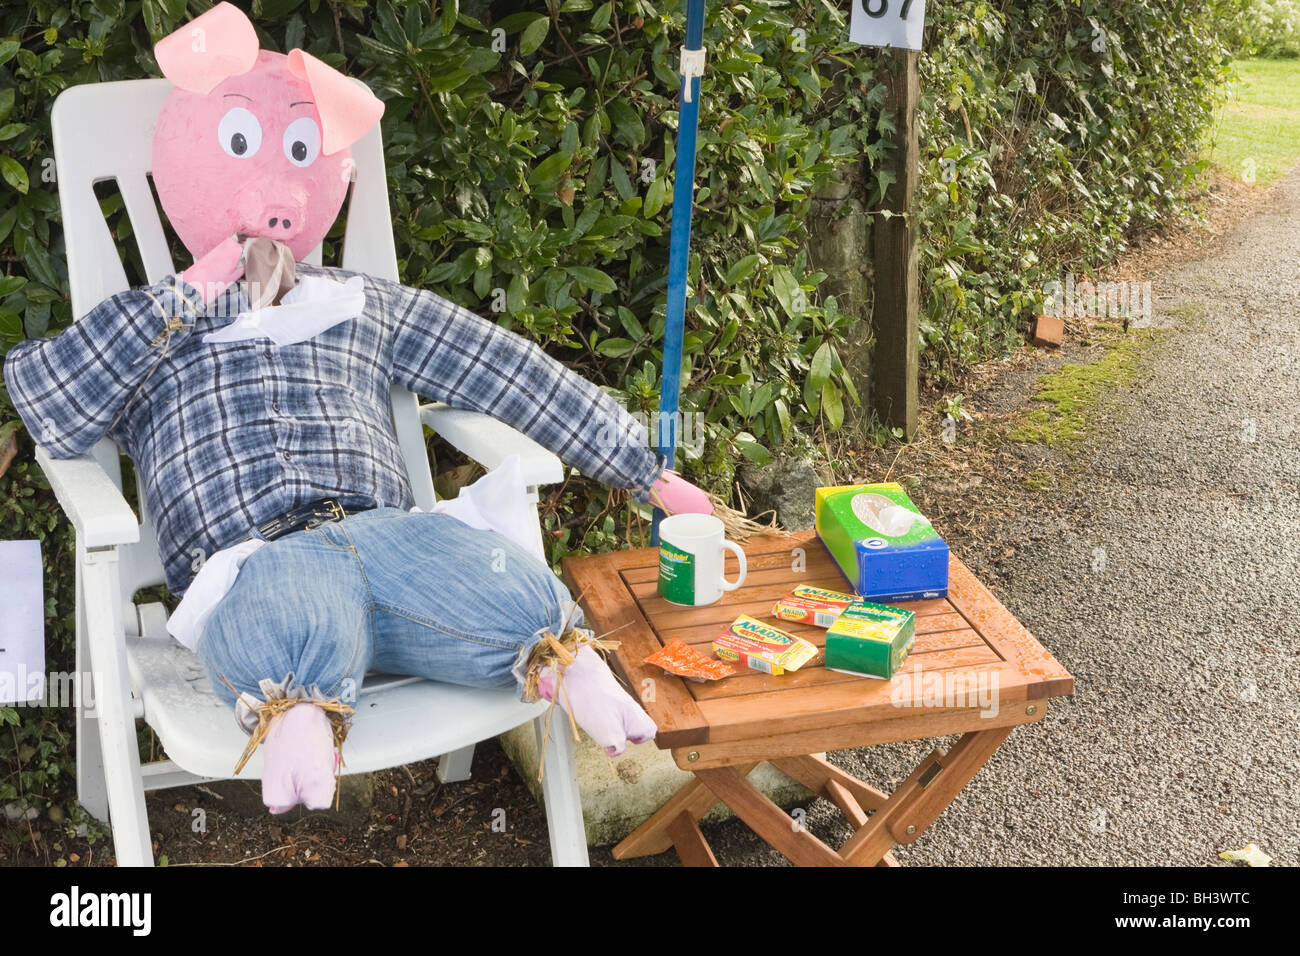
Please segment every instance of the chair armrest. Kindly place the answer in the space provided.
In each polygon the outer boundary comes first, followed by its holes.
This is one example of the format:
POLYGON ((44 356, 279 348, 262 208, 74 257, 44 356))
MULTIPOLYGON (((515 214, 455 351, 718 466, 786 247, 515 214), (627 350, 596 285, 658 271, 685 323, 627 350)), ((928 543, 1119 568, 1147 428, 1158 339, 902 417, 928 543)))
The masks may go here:
POLYGON ((519 455, 524 482, 531 487, 560 482, 563 478, 563 465, 557 456, 509 425, 481 413, 452 408, 444 403, 435 402, 420 405, 421 421, 456 448, 490 471, 509 455, 519 455))
POLYGON ((36 460, 47 478, 58 501, 76 530, 84 546, 88 548, 98 548, 135 543, 140 540, 140 526, 136 516, 117 487, 99 463, 89 453, 73 458, 53 458, 43 446, 36 446, 36 460))

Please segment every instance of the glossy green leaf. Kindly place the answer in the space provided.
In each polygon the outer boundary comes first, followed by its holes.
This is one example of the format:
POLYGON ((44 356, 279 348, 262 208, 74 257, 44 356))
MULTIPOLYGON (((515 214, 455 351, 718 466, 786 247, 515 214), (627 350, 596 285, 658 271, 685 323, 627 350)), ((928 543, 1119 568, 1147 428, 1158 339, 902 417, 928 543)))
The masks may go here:
POLYGON ((555 153, 538 164, 528 178, 529 185, 535 189, 542 190, 554 187, 572 162, 572 155, 567 153, 555 153))
POLYGON ((0 155, 0 175, 9 186, 21 193, 27 193, 29 186, 29 180, 27 172, 18 161, 7 155, 0 155))
POLYGON ((536 51, 544 41, 550 28, 550 20, 543 15, 539 15, 524 28, 521 35, 519 46, 520 55, 526 56, 536 51))
POLYGON ((566 271, 585 286, 596 291, 607 293, 613 292, 617 287, 613 279, 604 272, 597 268, 585 266, 571 266, 566 268, 566 271))
POLYGON ((761 257, 757 254, 751 254, 743 257, 734 263, 728 270, 724 278, 724 283, 728 286, 736 286, 753 275, 760 261, 761 257))

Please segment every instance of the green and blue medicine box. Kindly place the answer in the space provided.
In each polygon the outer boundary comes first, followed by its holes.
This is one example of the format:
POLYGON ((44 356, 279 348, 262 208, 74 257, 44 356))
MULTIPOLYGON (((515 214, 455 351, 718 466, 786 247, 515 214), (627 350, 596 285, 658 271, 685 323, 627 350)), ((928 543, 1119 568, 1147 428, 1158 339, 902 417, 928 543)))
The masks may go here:
POLYGON ((945 597, 947 593, 949 552, 946 544, 896 482, 817 488, 815 495, 815 525, 819 537, 860 597, 868 601, 897 602, 945 597))
POLYGON ((848 606, 828 629, 825 640, 824 659, 826 668, 863 676, 891 679, 912 649, 915 633, 915 615, 911 611, 870 602, 858 602, 848 606))

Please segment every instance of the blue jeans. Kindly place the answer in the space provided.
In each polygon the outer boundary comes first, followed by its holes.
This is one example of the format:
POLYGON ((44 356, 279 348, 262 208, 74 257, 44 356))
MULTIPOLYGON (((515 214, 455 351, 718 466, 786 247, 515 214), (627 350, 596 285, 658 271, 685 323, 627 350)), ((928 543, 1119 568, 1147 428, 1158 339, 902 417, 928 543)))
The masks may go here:
POLYGON ((247 558, 233 585, 209 618, 196 651, 218 696, 233 706, 236 697, 220 678, 224 676, 237 690, 261 698, 260 681, 267 679, 318 692, 322 697, 353 703, 367 672, 417 676, 475 687, 519 687, 513 668, 548 628, 558 635, 564 623, 582 624, 582 616, 564 585, 542 561, 498 533, 474 529, 451 516, 383 508, 348 515, 344 520, 292 533, 267 544, 247 558))

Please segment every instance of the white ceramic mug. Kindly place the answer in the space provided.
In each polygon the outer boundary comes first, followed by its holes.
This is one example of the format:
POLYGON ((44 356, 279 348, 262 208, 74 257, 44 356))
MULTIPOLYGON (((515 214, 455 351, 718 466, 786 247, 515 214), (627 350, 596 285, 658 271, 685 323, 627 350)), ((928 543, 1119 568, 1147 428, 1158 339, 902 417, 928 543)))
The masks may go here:
POLYGON ((704 606, 718 601, 724 592, 736 589, 744 582, 747 569, 745 553, 736 543, 725 539, 723 522, 715 516, 698 514, 680 514, 664 518, 659 525, 660 551, 658 594, 672 603, 687 606, 704 606), (726 549, 735 554, 739 563, 739 573, 736 582, 728 582, 724 575, 726 549))

